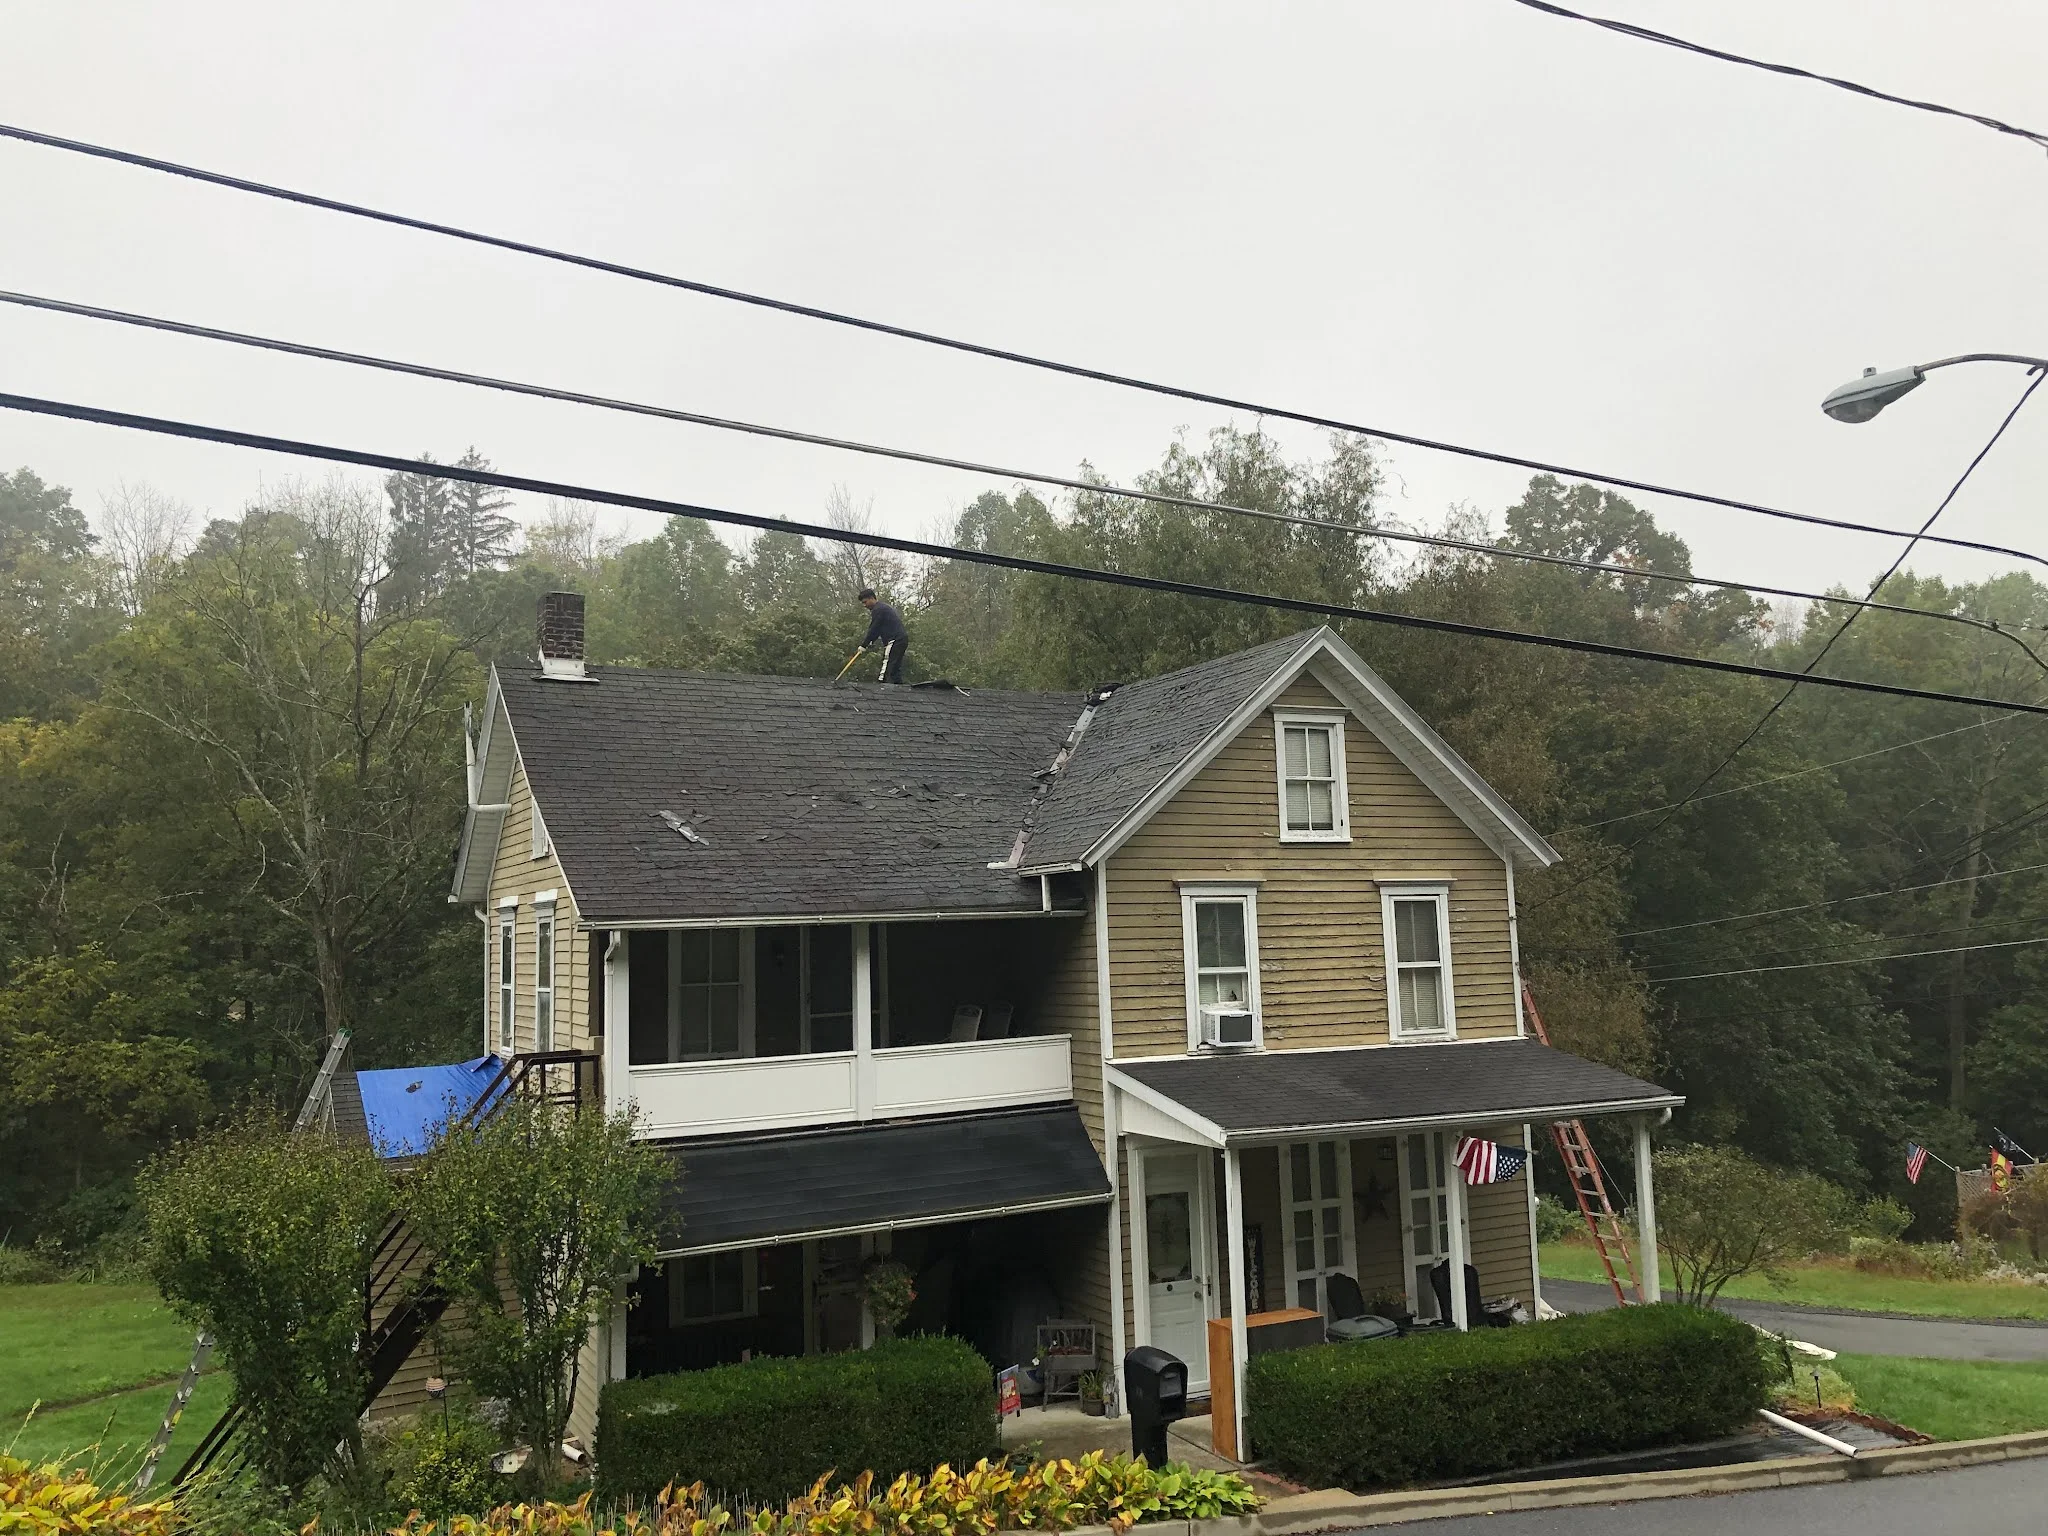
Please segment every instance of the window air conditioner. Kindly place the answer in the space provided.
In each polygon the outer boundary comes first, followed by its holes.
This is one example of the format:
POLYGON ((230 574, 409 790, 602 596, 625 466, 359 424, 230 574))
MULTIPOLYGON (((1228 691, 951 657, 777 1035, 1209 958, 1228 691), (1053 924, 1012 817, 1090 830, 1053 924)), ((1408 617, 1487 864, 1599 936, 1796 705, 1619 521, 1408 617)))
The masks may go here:
POLYGON ((1250 1048, 1254 1043, 1254 1024, 1252 1012, 1241 1005, 1203 1006, 1200 1011, 1201 1036, 1204 1045, 1218 1049, 1250 1048))

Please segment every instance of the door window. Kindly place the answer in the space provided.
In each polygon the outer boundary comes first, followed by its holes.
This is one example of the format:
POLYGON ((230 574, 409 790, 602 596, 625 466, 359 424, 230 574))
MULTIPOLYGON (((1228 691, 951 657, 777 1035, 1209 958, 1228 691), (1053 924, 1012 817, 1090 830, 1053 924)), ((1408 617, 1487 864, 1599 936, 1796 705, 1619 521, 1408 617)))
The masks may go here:
POLYGON ((1447 1133, 1411 1134, 1402 1140, 1402 1163, 1404 1204, 1404 1242, 1410 1267, 1411 1303, 1418 1317, 1429 1319, 1437 1316, 1436 1296, 1428 1278, 1436 1263, 1449 1257, 1450 1248, 1447 1179, 1448 1158, 1447 1133))
POLYGON ((1192 1195, 1190 1191, 1176 1190, 1163 1193, 1147 1193, 1146 1204, 1147 1263, 1152 1283, 1162 1283, 1191 1279, 1193 1274, 1192 1195))
POLYGON ((1331 1140, 1288 1145, 1283 1162, 1286 1185, 1289 1294, 1292 1304, 1328 1314, 1327 1277, 1334 1272, 1351 1272, 1350 1172, 1349 1143, 1331 1140))

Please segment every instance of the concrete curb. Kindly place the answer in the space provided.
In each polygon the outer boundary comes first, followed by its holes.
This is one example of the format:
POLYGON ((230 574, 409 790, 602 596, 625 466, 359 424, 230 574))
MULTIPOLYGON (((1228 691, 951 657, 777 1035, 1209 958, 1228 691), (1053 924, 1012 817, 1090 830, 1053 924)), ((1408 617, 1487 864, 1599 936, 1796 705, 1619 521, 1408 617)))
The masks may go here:
MULTIPOLYGON (((1139 1529, 1147 1536, 1310 1536, 1315 1533, 1466 1516, 1717 1494, 1911 1474, 2048 1455, 2048 1430, 2008 1436, 1865 1451, 1853 1458, 1835 1456, 1785 1459, 1709 1468, 1583 1477, 1452 1489, 1425 1489, 1361 1496, 1334 1488, 1273 1499, 1258 1515, 1148 1524, 1139 1529)), ((1069 1536, 1111 1536, 1106 1527, 1088 1527, 1069 1536)))

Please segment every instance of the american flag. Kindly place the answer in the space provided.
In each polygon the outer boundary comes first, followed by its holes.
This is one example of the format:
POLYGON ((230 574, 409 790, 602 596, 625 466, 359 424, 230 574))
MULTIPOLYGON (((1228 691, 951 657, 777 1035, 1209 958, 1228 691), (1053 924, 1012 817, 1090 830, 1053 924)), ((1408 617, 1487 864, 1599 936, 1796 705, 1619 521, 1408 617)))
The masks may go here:
POLYGON ((1909 1182, 1916 1184, 1923 1170, 1929 1155, 1926 1148, 1909 1141, 1907 1151, 1906 1170, 1909 1182))
POLYGON ((1513 1179, 1520 1174, 1529 1157, 1526 1150, 1476 1138, 1461 1138, 1456 1149, 1455 1160, 1468 1184, 1479 1185, 1513 1179))

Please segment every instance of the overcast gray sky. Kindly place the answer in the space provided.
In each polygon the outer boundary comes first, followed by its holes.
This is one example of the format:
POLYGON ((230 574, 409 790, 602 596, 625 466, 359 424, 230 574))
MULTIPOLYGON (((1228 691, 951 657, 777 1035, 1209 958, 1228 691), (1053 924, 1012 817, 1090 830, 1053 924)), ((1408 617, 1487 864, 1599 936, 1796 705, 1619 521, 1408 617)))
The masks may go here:
MULTIPOLYGON (((1974 349, 2048 353, 2048 154, 1985 130, 1622 39, 1497 0, 1304 4, 394 4, 0 2, 0 119, 892 321, 1404 430, 1886 525, 1917 525, 2018 395, 2017 369, 1955 369, 1862 428, 1826 421, 1818 398, 1853 373, 1974 349)), ((1137 475, 1181 427, 1204 432, 1222 413, 1024 371, 7 142, 0 143, 0 286, 1026 467, 1137 475)), ((803 518, 842 482, 891 530, 924 532, 983 488, 982 480, 6 309, 0 312, 0 388, 396 453, 483 451, 506 470, 803 518)), ((2039 127, 2048 124, 2048 8, 2033 0, 1727 0, 1713 5, 1587 0, 1591 9, 2039 127)), ((249 452, 0 414, 0 460, 70 486, 88 511, 119 481, 145 482, 220 514, 303 467, 249 452)), ((1897 545, 1661 502, 1705 573, 1797 584, 1869 581, 1897 545)), ((1940 526, 1944 532, 2047 551, 2048 388, 1940 526)), ((1524 475, 1401 448, 1389 513, 1428 526, 1460 501, 1498 515, 1524 475)), ((1915 565, 1972 577, 1986 565, 1938 552, 1915 565)))

